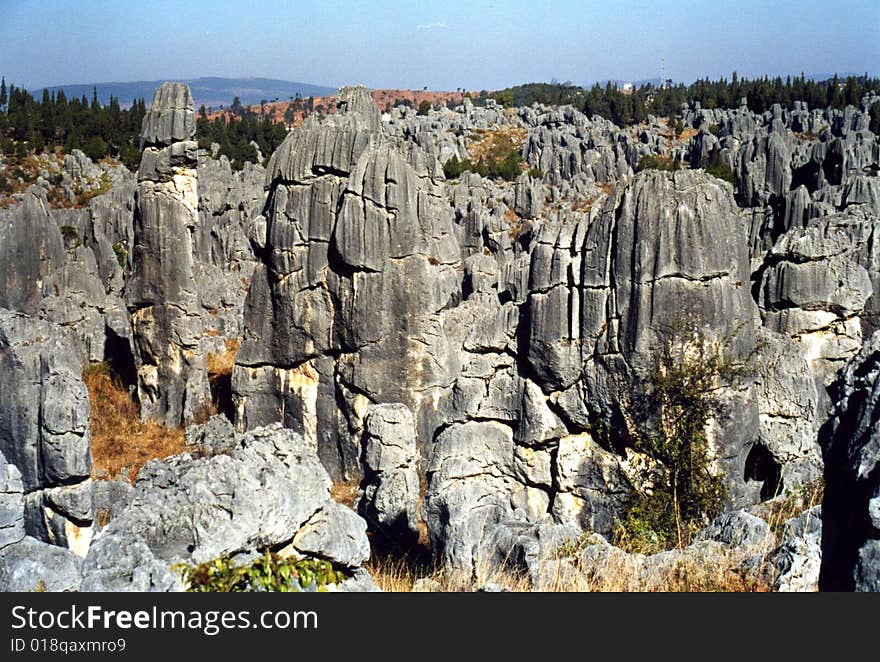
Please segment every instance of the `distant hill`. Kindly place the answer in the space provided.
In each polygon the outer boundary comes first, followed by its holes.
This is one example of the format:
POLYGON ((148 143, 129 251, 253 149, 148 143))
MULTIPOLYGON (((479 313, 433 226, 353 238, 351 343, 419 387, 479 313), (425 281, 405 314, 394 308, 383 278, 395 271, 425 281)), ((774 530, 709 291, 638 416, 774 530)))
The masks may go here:
MULTIPOLYGON (((190 86, 197 107, 203 104, 210 107, 228 106, 236 95, 240 97, 242 105, 258 105, 261 100, 288 100, 298 94, 305 98, 312 96, 328 96, 338 92, 336 88, 282 80, 262 78, 236 78, 205 77, 193 79, 182 79, 190 86)), ((149 105, 155 90, 164 80, 150 81, 118 82, 58 85, 46 88, 53 92, 63 89, 67 97, 80 97, 85 95, 90 101, 94 87, 97 91, 99 102, 103 104, 109 103, 110 96, 117 97, 123 106, 129 105, 134 99, 143 97, 149 105)), ((44 88, 29 90, 38 100, 44 88)))

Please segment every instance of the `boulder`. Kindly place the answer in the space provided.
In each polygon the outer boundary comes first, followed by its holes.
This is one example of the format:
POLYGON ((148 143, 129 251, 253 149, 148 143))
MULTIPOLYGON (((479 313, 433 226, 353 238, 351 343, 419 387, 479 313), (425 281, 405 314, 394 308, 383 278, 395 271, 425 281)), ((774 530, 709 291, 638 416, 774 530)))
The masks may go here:
POLYGON ((371 405, 364 419, 364 478, 361 485, 356 508, 368 523, 369 528, 388 537, 392 543, 411 543, 418 537, 419 499, 418 451, 416 443, 415 426, 412 414, 404 404, 371 405))
POLYGON ((170 570, 175 563, 197 564, 225 555, 247 554, 259 549, 291 546, 293 551, 334 561, 349 568, 357 568, 370 556, 365 523, 354 512, 333 502, 329 495, 330 480, 313 450, 300 435, 276 425, 247 432, 231 453, 196 459, 186 454, 162 461, 152 460, 140 471, 130 503, 96 536, 84 565, 84 586, 91 590, 169 590, 180 588, 180 579, 170 570))
POLYGON ((15 543, 0 549, 0 591, 11 592, 49 592, 78 591, 82 580, 81 567, 84 560, 69 550, 27 536, 15 543))

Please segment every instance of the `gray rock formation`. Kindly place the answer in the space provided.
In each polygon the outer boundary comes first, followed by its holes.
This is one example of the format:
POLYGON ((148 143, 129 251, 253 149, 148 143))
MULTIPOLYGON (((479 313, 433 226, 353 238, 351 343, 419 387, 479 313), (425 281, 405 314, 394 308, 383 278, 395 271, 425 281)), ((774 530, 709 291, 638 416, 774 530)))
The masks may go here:
MULTIPOLYGON (((78 209, 50 211, 46 199, 29 190, 20 205, 0 218, 0 306, 39 317, 75 330, 78 344, 75 352, 85 360, 102 361, 119 346, 127 354, 130 333, 124 307, 119 297, 122 274, 111 244, 101 230, 104 223, 119 213, 124 203, 115 201, 108 195, 95 198, 88 210, 78 209)), ((124 192, 127 180, 121 180, 118 189, 124 192)))
MULTIPOLYGON (((600 420, 617 429, 635 414, 633 385, 645 379, 664 347, 694 342, 710 352, 719 347, 732 361, 745 361, 754 348, 757 311, 748 293, 748 260, 746 245, 729 188, 716 179, 694 172, 663 173, 650 171, 640 175, 606 203, 598 220, 589 225, 548 227, 533 251, 528 312, 528 345, 524 355, 544 390, 569 392, 575 396, 557 400, 570 425, 582 427, 587 419, 600 420)), ((713 444, 734 501, 750 499, 742 482, 746 447, 757 439, 757 412, 750 397, 739 388, 729 391, 728 414, 719 424, 713 444)))
POLYGON ((64 262, 65 250, 64 241, 60 230, 51 217, 46 201, 28 192, 19 206, 0 216, 0 307, 36 316, 39 312, 42 295, 41 283, 51 274, 61 269, 64 262))
POLYGON ((415 426, 412 414, 406 406, 399 404, 371 405, 364 419, 364 436, 363 447, 364 476, 355 508, 366 520, 369 528, 388 537, 391 542, 403 545, 418 538, 419 498, 418 450, 416 443, 415 426))
POLYGON ((695 537, 696 541, 710 541, 719 542, 731 547, 760 551, 767 549, 772 541, 772 536, 770 527, 766 521, 743 510, 735 510, 721 515, 695 537))
POLYGON ((329 500, 330 480, 312 448, 298 434, 276 426, 247 432, 233 452, 195 460, 187 454, 149 463, 140 471, 130 503, 95 537, 84 564, 83 590, 173 590, 181 588, 180 581, 171 568, 176 562, 199 563, 225 555, 249 553, 256 549, 288 547, 297 553, 329 559, 355 570, 370 557, 365 523, 354 512, 329 500))
POLYGON ((816 219, 804 228, 794 228, 782 236, 771 249, 762 273, 759 300, 765 325, 798 341, 820 383, 827 385, 841 365, 855 354, 862 344, 863 319, 867 314, 867 303, 873 294, 872 274, 869 268, 876 273, 877 256, 869 238, 873 235, 875 223, 860 217, 847 214, 816 219))
POLYGON ((880 591, 880 472, 876 471, 880 462, 880 333, 875 333, 846 368, 837 387, 840 396, 832 419, 828 426, 825 451, 826 485, 825 497, 822 507, 822 562, 819 587, 824 590, 880 591))
POLYGON ((0 451, 0 548, 17 542, 25 536, 24 517, 24 494, 20 471, 15 465, 8 462, 0 451))
POLYGON ((208 418, 211 402, 204 357, 200 347, 203 324, 193 273, 193 233, 198 224, 197 167, 193 100, 187 85, 166 82, 157 91, 142 128, 143 155, 139 171, 131 258, 132 274, 126 286, 126 298, 131 316, 136 353, 138 395, 142 417, 156 419, 173 426, 208 418))
POLYGON ((228 159, 224 155, 218 159, 200 157, 197 171, 199 203, 199 222, 193 233, 194 278, 207 335, 202 341, 209 351, 220 354, 224 340, 238 339, 242 335, 244 301, 257 261, 254 252, 265 247, 265 219, 260 215, 265 202, 264 182, 266 173, 262 166, 246 163, 241 170, 233 171, 228 159), (209 347, 213 337, 216 347, 209 347))
POLYGON ((379 113, 364 89, 342 91, 340 112, 321 123, 310 121, 291 133, 269 160, 266 182, 270 189, 266 212, 266 256, 255 271, 245 308, 245 336, 232 377, 237 427, 244 429, 280 420, 306 435, 333 476, 358 475, 360 451, 351 435, 361 429, 367 403, 402 402, 415 414, 421 443, 426 444, 435 425, 437 391, 451 383, 449 350, 442 330, 442 311, 452 303, 459 283, 453 266, 460 258, 450 211, 443 201, 438 164, 412 145, 400 147, 378 130, 379 113))
POLYGON ((15 543, 0 549, 0 591, 9 592, 51 592, 78 591, 82 580, 81 569, 83 560, 71 551, 27 536, 15 543))
POLYGON ((750 450, 746 460, 747 477, 761 483, 761 498, 772 498, 785 490, 809 484, 822 476, 821 448, 817 438, 818 427, 823 419, 818 390, 814 380, 814 375, 800 345, 784 335, 760 328, 757 333, 757 350, 752 362, 755 367, 754 393, 759 413, 759 441, 750 450))
MULTIPOLYGON (((25 497, 25 528, 28 534, 41 540, 70 548, 83 556, 89 544, 93 514, 90 476, 92 467, 89 424, 89 402, 72 334, 34 318, 0 309, 0 372, 3 388, 0 392, 0 452, 18 470, 25 497)), ((14 484, 14 476, 10 472, 7 479, 14 484)))
POLYGON ((782 528, 780 544, 768 554, 765 561, 765 579, 770 586, 779 592, 814 592, 818 590, 822 555, 821 543, 822 537, 822 521, 821 506, 817 506, 785 522, 782 528))

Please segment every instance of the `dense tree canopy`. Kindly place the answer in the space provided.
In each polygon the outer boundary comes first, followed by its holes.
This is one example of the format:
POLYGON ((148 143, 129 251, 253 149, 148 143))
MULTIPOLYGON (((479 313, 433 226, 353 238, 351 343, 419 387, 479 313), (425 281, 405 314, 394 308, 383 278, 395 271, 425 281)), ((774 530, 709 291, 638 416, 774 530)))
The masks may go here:
POLYGON ((880 79, 863 76, 840 79, 836 76, 826 81, 813 81, 802 75, 798 77, 742 79, 734 72, 729 80, 723 77, 716 81, 701 79, 690 85, 679 84, 658 86, 646 84, 625 92, 610 82, 604 86, 597 84, 588 90, 568 83, 534 83, 500 90, 491 95, 499 104, 520 106, 538 103, 553 105, 570 104, 581 109, 589 116, 601 116, 621 126, 641 122, 649 113, 667 118, 679 112, 682 103, 697 101, 705 108, 736 108, 744 98, 749 109, 755 112, 764 112, 776 103, 788 108, 796 101, 806 102, 810 108, 842 107, 848 104, 857 105, 868 90, 880 93, 880 79))
POLYGON ((287 136, 287 128, 284 123, 276 122, 264 114, 258 114, 238 104, 233 103, 237 108, 233 117, 222 114, 211 121, 201 109, 197 121, 197 140, 201 148, 209 149, 212 143, 217 143, 220 148, 219 153, 227 156, 233 163, 233 169, 241 169, 246 161, 256 162, 257 158, 257 150, 252 143, 256 144, 264 158, 268 158, 287 136))
POLYGON ((135 168, 140 161, 139 140, 142 120, 146 112, 144 99, 135 99, 129 108, 122 109, 118 98, 112 96, 108 105, 100 106, 94 90, 91 102, 85 97, 68 99, 62 89, 57 94, 44 90, 39 102, 26 90, 11 85, 7 87, 3 78, 0 89, 0 131, 0 149, 7 154, 33 150, 37 152, 59 148, 68 153, 74 149, 82 149, 94 160, 110 156, 117 158, 131 168, 135 168))
MULTIPOLYGON (((109 104, 101 106, 94 89, 91 101, 85 97, 68 99, 62 89, 56 94, 44 90, 39 101, 26 90, 7 84, 4 76, 0 81, 0 151, 9 155, 22 155, 32 151, 39 152, 60 148, 65 154, 79 148, 95 161, 107 157, 117 158, 133 171, 138 167, 141 156, 139 145, 142 122, 147 110, 144 99, 135 99, 128 108, 122 108, 118 98, 111 96, 109 104)), ((285 137, 287 131, 285 125, 260 116, 233 101, 237 114, 230 119, 221 118, 208 121, 204 107, 200 109, 197 125, 197 138, 201 146, 207 148, 214 142, 220 144, 220 152, 232 160, 235 167, 240 168, 246 160, 255 161, 257 154, 252 142, 257 144, 264 157, 269 156, 285 137)))

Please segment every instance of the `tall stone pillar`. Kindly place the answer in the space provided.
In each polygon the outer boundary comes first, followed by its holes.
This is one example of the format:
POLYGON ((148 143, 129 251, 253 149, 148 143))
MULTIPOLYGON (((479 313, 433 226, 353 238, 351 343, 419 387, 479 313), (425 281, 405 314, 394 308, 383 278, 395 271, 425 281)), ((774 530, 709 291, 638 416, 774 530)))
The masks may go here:
POLYGON ((126 298, 131 315, 136 349, 137 385, 142 417, 158 420, 168 425, 180 425, 208 417, 211 402, 204 355, 200 350, 203 322, 193 277, 193 232, 198 222, 197 155, 194 102, 188 86, 180 83, 164 83, 155 93, 148 113, 144 119, 141 136, 142 160, 139 168, 134 225, 133 274, 126 291, 126 298))

